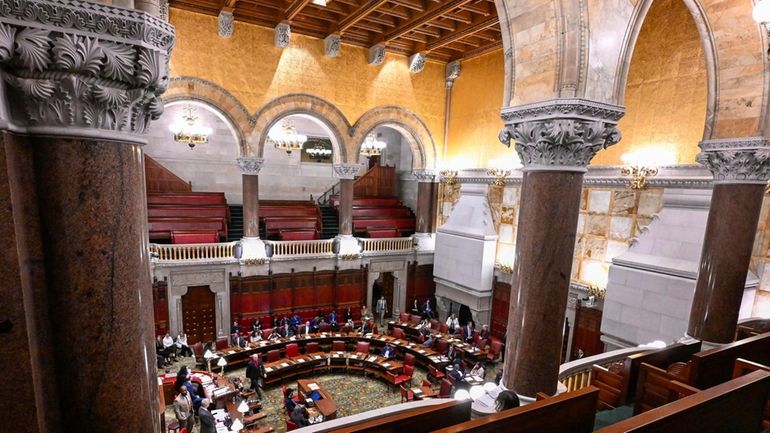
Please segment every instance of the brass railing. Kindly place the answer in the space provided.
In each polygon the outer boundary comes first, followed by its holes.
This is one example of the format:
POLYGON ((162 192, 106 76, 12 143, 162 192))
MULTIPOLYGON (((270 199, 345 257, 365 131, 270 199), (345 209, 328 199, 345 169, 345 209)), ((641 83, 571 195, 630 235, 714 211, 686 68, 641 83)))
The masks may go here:
POLYGON ((361 238, 363 246, 362 252, 365 253, 407 251, 413 249, 414 240, 409 237, 404 238, 398 237, 400 238, 361 238))
POLYGON ((649 348, 634 347, 611 351, 565 363, 561 365, 559 373, 559 381, 566 387, 568 391, 572 391, 580 389, 590 385, 593 366, 597 365, 605 368, 615 362, 622 360, 631 355, 650 350, 649 348))
POLYGON ((184 244, 150 244, 150 251, 154 258, 160 261, 188 261, 205 260, 234 259, 234 248, 237 242, 229 242, 227 243, 184 244))
POLYGON ((334 255, 333 251, 334 239, 326 240, 313 240, 291 241, 266 241, 267 244, 272 245, 273 252, 272 257, 310 256, 329 255, 334 255))

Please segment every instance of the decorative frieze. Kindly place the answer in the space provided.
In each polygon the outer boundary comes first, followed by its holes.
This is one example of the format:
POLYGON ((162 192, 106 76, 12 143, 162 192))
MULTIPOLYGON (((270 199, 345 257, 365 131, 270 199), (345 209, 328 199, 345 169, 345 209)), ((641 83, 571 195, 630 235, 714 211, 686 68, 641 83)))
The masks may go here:
POLYGON ((228 38, 232 37, 234 30, 234 17, 232 11, 220 10, 218 17, 218 35, 224 38, 228 38))
POLYGON ((167 23, 144 12, 95 3, 71 0, 20 0, 12 2, 0 2, 0 64, 9 92, 10 119, 3 119, 8 127, 17 131, 84 137, 116 138, 140 143, 143 138, 133 135, 145 132, 152 120, 159 118, 163 111, 160 95, 166 90, 168 83, 168 58, 175 39, 173 28, 167 23))
POLYGON ((330 57, 335 57, 339 56, 341 47, 341 38, 339 34, 331 34, 324 39, 324 52, 325 56, 330 57))
POLYGON ((416 53, 409 57, 409 69, 411 73, 421 73, 425 66, 426 57, 423 53, 416 53))
POLYGON ((360 170, 361 166, 357 164, 334 164, 333 168, 338 178, 343 179, 353 179, 357 175, 360 170))
POLYGON ((290 24, 285 23, 279 23, 275 28, 275 32, 274 43, 276 47, 281 48, 287 48, 290 42, 291 30, 290 24))
POLYGON ((701 152, 697 155, 696 160, 712 172, 715 183, 746 183, 765 184, 770 178, 770 139, 766 137, 747 137, 743 138, 710 140, 702 141, 699 145, 701 152))
POLYGON ((438 173, 434 170, 428 169, 419 169, 412 172, 413 176, 420 182, 427 182, 431 183, 436 182, 438 177, 438 173))
POLYGON ((500 141, 508 147, 513 140, 525 170, 585 171, 590 161, 598 151, 617 143, 621 137, 620 132, 615 126, 624 113, 622 107, 579 99, 561 99, 504 109, 501 115, 506 124, 499 134, 500 141))
POLYGON ((384 62, 385 54, 385 44, 377 44, 369 48, 368 57, 368 63, 371 65, 379 65, 384 62))
POLYGON ((250 156, 244 157, 238 157, 236 161, 242 173, 246 175, 258 175, 264 163, 264 159, 250 156))

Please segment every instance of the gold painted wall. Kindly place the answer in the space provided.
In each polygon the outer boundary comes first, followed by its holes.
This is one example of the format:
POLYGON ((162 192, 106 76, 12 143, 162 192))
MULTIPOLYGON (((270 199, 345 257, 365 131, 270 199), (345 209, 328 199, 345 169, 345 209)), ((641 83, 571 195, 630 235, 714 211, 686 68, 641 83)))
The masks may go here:
POLYGON ((598 152, 591 165, 622 165, 621 156, 627 152, 650 147, 668 149, 675 154, 675 163, 692 164, 698 151, 697 143, 702 139, 707 103, 707 79, 704 55, 699 34, 691 15, 682 0, 655 0, 642 26, 630 65, 625 97, 626 114, 619 124, 623 137, 621 142, 611 148, 598 152))
POLYGON ((176 27, 177 41, 170 62, 171 76, 190 76, 209 80, 226 89, 242 102, 252 114, 272 99, 290 93, 307 93, 323 98, 338 107, 352 124, 367 111, 378 106, 399 106, 413 111, 426 123, 436 143, 437 150, 443 149, 445 92, 444 85, 444 65, 429 62, 420 74, 410 74, 405 56, 387 54, 384 63, 378 66, 367 65, 368 50, 343 44, 340 56, 335 58, 324 57, 323 40, 292 34, 289 48, 281 49, 274 47, 274 30, 236 21, 233 38, 225 39, 218 36, 216 17, 171 8, 170 22, 176 27))
POLYGON ((448 139, 447 160, 450 164, 454 161, 475 167, 488 167, 490 161, 515 152, 513 149, 508 149, 498 141, 497 136, 503 124, 499 115, 503 97, 504 73, 504 59, 502 49, 462 63, 462 71, 460 77, 455 81, 452 93, 451 109, 448 139))

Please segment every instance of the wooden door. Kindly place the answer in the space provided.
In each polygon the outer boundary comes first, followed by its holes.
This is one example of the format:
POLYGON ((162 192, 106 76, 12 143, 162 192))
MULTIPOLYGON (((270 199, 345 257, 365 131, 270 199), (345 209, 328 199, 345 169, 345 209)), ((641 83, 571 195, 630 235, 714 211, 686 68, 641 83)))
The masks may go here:
POLYGON ((391 272, 387 272, 382 274, 382 291, 381 296, 384 296, 387 302, 388 307, 390 316, 395 310, 393 303, 394 301, 394 294, 395 278, 391 272))
POLYGON ((188 291, 182 298, 182 316, 183 328, 188 336, 188 343, 191 345, 199 341, 204 343, 215 340, 215 295, 210 289, 208 285, 204 286, 194 286, 188 287, 188 291))
POLYGON ((602 353, 604 350, 604 343, 600 340, 601 334, 600 330, 602 315, 602 311, 598 309, 584 306, 579 301, 576 310, 571 355, 570 359, 577 359, 579 351, 582 350, 582 357, 586 357, 602 353))

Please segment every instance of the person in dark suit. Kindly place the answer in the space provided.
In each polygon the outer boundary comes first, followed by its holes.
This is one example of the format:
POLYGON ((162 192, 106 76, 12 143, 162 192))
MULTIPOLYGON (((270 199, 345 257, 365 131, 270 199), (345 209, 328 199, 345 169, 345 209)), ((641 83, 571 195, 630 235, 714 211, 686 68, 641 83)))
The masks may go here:
POLYGON ((239 320, 234 320, 233 324, 231 328, 231 334, 240 334, 241 330, 241 327, 238 321, 239 320))
POLYGON ((392 345, 386 344, 382 351, 381 352, 381 356, 391 359, 395 358, 395 349, 392 345))
POLYGON ((423 310, 422 308, 423 313, 426 318, 432 318, 432 311, 429 298, 428 300, 427 298, 425 302, 423 305, 423 310))
POLYGON ((262 327, 260 320, 256 319, 252 322, 251 327, 252 332, 256 332, 261 333, 262 327))
POLYGON ((305 325, 301 326, 298 331, 298 336, 304 336, 309 334, 313 332, 310 321, 307 321, 305 325))
POLYGON ((302 427, 310 425, 309 419, 309 414, 307 410, 302 403, 297 403, 291 413, 290 417, 292 421, 300 427, 302 427))
POLYGON ((207 398, 202 400, 201 405, 198 411, 198 414, 200 422, 200 433, 216 433, 216 422, 214 417, 211 413, 208 408, 210 404, 210 400, 207 398))
POLYGON ((333 329, 337 330, 338 326, 337 316, 335 311, 331 311, 329 315, 328 316, 328 321, 330 325, 331 325, 333 329))
POLYGON ((345 315, 345 320, 346 322, 354 320, 353 319, 353 317, 352 312, 350 307, 347 307, 345 315))
POLYGON ((413 304, 411 308, 411 312, 416 315, 419 314, 419 309, 417 297, 413 299, 413 304))
POLYGON ((246 368, 246 377, 250 378, 251 384, 251 389, 255 391, 260 401, 263 397, 263 395, 259 380, 263 377, 264 367, 259 355, 253 355, 249 361, 246 368))
POLYGON ((291 414, 295 408, 296 407, 296 403, 292 397, 293 395, 294 390, 291 388, 287 388, 284 397, 284 402, 287 413, 291 414))
POLYGON ((236 334, 233 340, 233 344, 234 346, 238 346, 242 348, 246 347, 247 342, 246 341, 240 334, 236 334))
POLYGON ((465 340, 466 343, 471 343, 473 340, 473 334, 474 330, 473 326, 473 322, 469 320, 463 328, 465 340))

